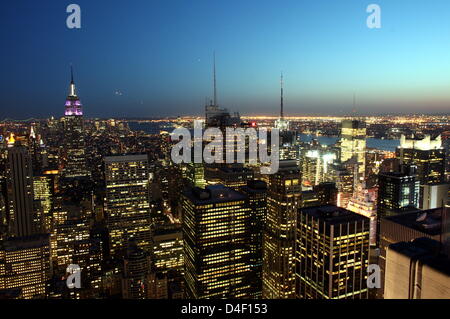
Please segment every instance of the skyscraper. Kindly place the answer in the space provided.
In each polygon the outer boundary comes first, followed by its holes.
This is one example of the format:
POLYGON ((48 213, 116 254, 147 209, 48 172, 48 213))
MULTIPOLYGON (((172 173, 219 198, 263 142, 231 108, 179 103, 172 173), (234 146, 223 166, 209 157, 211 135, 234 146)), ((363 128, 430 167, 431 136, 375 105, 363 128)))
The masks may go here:
POLYGON ((344 208, 346 208, 351 197, 353 193, 355 184, 354 183, 354 179, 352 173, 348 171, 345 167, 338 165, 339 166, 333 165, 331 171, 332 179, 336 184, 338 190, 337 197, 337 206, 344 208))
POLYGON ((7 174, 8 190, 9 212, 10 235, 16 237, 23 237, 38 233, 40 226, 35 220, 35 214, 33 208, 33 179, 31 157, 26 147, 21 145, 19 141, 16 144, 8 149, 8 159, 7 174))
POLYGON ((408 139, 402 134, 400 141, 400 145, 397 149, 397 156, 400 160, 401 164, 417 165, 417 176, 421 185, 430 184, 443 183, 445 174, 445 150, 442 144, 442 140, 440 135, 432 140, 430 135, 426 135, 423 139, 414 138, 412 139, 408 139))
POLYGON ((274 127, 279 130, 280 138, 280 145, 279 154, 280 160, 298 160, 298 156, 299 150, 297 143, 297 133, 290 129, 290 125, 289 121, 285 118, 284 109, 284 79, 283 74, 281 74, 280 83, 280 117, 274 122, 274 127))
POLYGON ((241 187, 241 192, 245 194, 248 198, 249 204, 252 210, 250 223, 251 225, 251 239, 250 243, 251 255, 251 266, 253 274, 253 281, 251 285, 254 289, 252 299, 260 299, 262 296, 262 279, 263 257, 263 231, 266 220, 267 210, 267 185, 264 181, 254 180, 248 182, 246 186, 241 187))
POLYGON ((370 219, 370 245, 374 246, 376 245, 377 231, 377 217, 376 196, 375 192, 367 190, 363 185, 359 185, 358 190, 354 192, 354 196, 349 200, 347 208, 348 210, 366 217, 370 219))
POLYGON ((402 165, 400 171, 396 172, 379 173, 378 180, 379 187, 378 191, 377 214, 377 228, 378 230, 377 243, 379 243, 379 231, 382 218, 399 214, 413 210, 418 207, 419 195, 419 182, 416 178, 416 170, 415 166, 402 165))
POLYGON ((213 69, 213 94, 214 98, 210 103, 209 105, 205 104, 205 127, 217 127, 223 130, 228 126, 240 125, 240 117, 238 113, 235 113, 234 116, 231 116, 228 110, 224 108, 219 107, 217 95, 217 88, 216 65, 216 57, 214 52, 213 69))
POLYGON ((151 267, 149 254, 145 251, 133 243, 130 243, 125 257, 122 278, 122 297, 125 299, 145 299, 149 297, 150 273, 151 267))
POLYGON ((350 160, 350 159, 354 159, 357 164, 358 169, 357 170, 359 177, 364 176, 365 172, 365 163, 366 141, 366 126, 365 122, 358 120, 343 120, 341 126, 341 162, 343 163, 350 160))
POLYGON ((151 260, 155 271, 165 273, 169 271, 175 271, 181 274, 184 272, 184 264, 183 260, 184 256, 183 249, 183 241, 182 230, 179 224, 173 225, 157 225, 153 231, 152 238, 151 260))
POLYGON ((106 192, 105 207, 106 219, 110 237, 110 249, 111 255, 118 254, 126 248, 129 240, 133 239, 139 247, 146 249, 150 248, 151 228, 149 182, 149 168, 147 155, 126 155, 122 156, 104 157, 105 169, 106 192))
POLYGON ((219 185, 213 185, 203 190, 198 188, 190 189, 183 193, 182 199, 183 217, 183 231, 185 259, 185 277, 187 297, 196 299, 213 298, 249 298, 254 294, 252 285, 254 277, 250 244, 252 239, 251 218, 251 208, 245 195, 230 188, 219 185))
POLYGON ((309 299, 364 299, 368 297, 368 290, 366 282, 369 259, 369 232, 370 222, 368 218, 351 212, 345 209, 330 205, 300 209, 297 224, 296 257, 297 297, 309 299))
POLYGON ((336 159, 336 155, 326 149, 319 148, 315 149, 305 149, 301 151, 300 156, 300 163, 302 174, 302 182, 303 186, 308 187, 314 186, 320 183, 324 182, 328 182, 331 180, 330 171, 330 166, 335 159, 336 159))
POLYGON ((65 107, 65 115, 61 118, 63 130, 64 144, 61 150, 61 161, 60 163, 63 177, 68 178, 77 178, 89 176, 90 174, 87 168, 86 163, 84 127, 83 112, 82 105, 76 93, 76 89, 73 77, 73 71, 72 69, 69 94, 66 100, 65 107))
MULTIPOLYGON (((445 169, 446 151, 442 143, 441 134, 434 139, 429 135, 425 135, 424 139, 416 138, 408 139, 402 134, 400 141, 400 145, 397 149, 396 154, 401 164, 414 165, 417 167, 417 178, 420 183, 420 193, 418 207, 424 209, 433 208, 432 202, 437 200, 437 189, 446 188, 445 181, 445 169), (435 199, 432 198, 434 194, 435 199)), ((442 206, 442 203, 435 203, 442 206)))
POLYGON ((263 264, 263 298, 275 299, 295 298, 295 233, 296 227, 297 211, 301 203, 301 175, 295 161, 280 162, 279 171, 275 174, 269 176, 267 207, 267 217, 264 231, 263 264))
POLYGON ((285 131, 289 130, 289 121, 286 120, 284 116, 284 81, 283 74, 281 74, 280 81, 280 115, 279 119, 275 121, 275 128, 279 129, 281 131, 285 131))
POLYGON ((31 236, 10 238, 0 242, 0 290, 7 289, 14 289, 18 291, 20 297, 25 299, 40 298, 46 298, 48 290, 47 287, 50 276, 50 247, 48 235, 33 235, 31 236))

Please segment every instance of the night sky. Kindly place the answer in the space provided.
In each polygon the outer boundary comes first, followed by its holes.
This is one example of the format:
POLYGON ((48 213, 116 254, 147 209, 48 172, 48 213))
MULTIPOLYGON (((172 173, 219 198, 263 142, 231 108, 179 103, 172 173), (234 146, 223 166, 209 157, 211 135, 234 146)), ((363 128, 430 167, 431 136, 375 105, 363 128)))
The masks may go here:
POLYGON ((419 112, 443 113, 450 111, 450 1, 446 0, 302 0, 163 0, 159 1, 145 0, 119 1, 115 0, 5 0, 0 9, 0 68, 0 118, 24 119, 34 117, 62 116, 70 78, 70 63, 74 65, 77 88, 87 117, 137 117, 198 115, 203 112, 205 98, 212 98, 212 54, 217 51, 218 99, 220 105, 247 115, 260 114, 277 114, 279 106, 279 75, 283 70, 285 82, 285 110, 287 115, 316 114, 351 114, 354 93, 357 101, 355 114, 374 114, 386 112, 414 113, 419 112), (368 29, 366 7, 372 3, 380 4, 382 11, 382 29, 368 29), (66 25, 66 7, 73 2, 81 6, 81 29, 68 29, 66 25))

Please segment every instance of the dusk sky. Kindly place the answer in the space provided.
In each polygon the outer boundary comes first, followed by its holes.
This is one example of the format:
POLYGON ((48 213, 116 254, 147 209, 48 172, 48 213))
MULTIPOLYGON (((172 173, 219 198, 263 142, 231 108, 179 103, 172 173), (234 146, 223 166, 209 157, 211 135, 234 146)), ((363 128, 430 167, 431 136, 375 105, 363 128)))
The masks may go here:
POLYGON ((62 116, 70 78, 70 63, 74 65, 76 86, 87 117, 147 117, 203 114, 205 97, 212 98, 212 55, 216 50, 217 62, 218 100, 220 105, 243 115, 277 114, 279 107, 279 75, 283 70, 285 82, 285 113, 289 115, 312 114, 351 114, 354 93, 357 101, 356 114, 399 113, 450 113, 450 1, 446 0, 239 0, 134 0, 130 1, 106 0, 11 0, 3 1, 0 11, 0 68, 0 118, 24 119, 34 117, 62 116), (68 29, 66 25, 66 6, 74 2, 81 6, 81 29, 68 29), (373 2, 381 6, 382 29, 368 29, 366 7, 373 2))

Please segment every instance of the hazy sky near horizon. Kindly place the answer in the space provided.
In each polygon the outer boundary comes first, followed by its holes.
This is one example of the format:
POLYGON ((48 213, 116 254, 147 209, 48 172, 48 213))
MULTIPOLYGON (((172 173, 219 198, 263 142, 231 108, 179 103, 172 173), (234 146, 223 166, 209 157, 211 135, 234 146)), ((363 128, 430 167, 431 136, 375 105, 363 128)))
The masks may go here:
POLYGON ((108 0, 9 0, 2 3, 0 37, 2 45, 0 51, 0 119, 57 116, 62 116, 70 78, 69 64, 74 63, 75 80, 86 115, 90 117, 141 117, 203 114, 205 98, 212 98, 212 53, 216 50, 217 66, 218 100, 220 105, 243 114, 277 114, 279 110, 279 75, 283 70, 285 83, 285 111, 286 115, 313 114, 348 114, 352 112, 353 96, 356 95, 356 114, 437 112, 450 112, 450 0, 340 0, 136 0, 130 1, 108 0), (81 6, 81 29, 68 29, 66 25, 66 8, 71 2, 81 6), (381 7, 381 29, 369 29, 366 24, 367 16, 366 7, 374 2, 381 7))

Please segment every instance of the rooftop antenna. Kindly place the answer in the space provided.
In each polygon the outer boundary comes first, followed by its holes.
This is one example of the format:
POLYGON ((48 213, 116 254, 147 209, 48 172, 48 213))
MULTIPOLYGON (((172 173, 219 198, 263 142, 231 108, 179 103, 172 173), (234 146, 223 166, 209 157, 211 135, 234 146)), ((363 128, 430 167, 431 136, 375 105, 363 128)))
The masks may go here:
POLYGON ((72 96, 76 96, 74 80, 73 71, 73 66, 74 65, 70 64, 71 71, 71 75, 70 90, 70 94, 68 95, 72 96))
POLYGON ((214 84, 213 82, 214 88, 214 106, 217 106, 217 90, 216 73, 216 55, 214 50, 213 57, 213 78, 214 84))
POLYGON ((281 87, 280 104, 281 111, 280 114, 281 119, 284 119, 284 107, 283 90, 283 74, 281 71, 280 83, 281 87))
POLYGON ((71 70, 71 84, 75 83, 74 82, 73 70, 73 66, 71 62, 70 66, 71 70))

